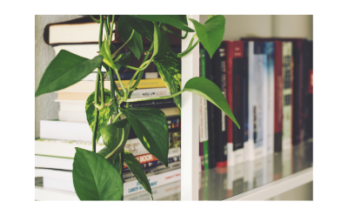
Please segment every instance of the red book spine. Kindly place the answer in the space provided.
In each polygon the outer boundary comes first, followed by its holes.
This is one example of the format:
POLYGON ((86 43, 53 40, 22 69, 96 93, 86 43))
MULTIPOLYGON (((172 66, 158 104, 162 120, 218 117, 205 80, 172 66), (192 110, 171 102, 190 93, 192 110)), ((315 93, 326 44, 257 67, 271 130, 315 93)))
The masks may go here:
MULTIPOLYGON (((233 41, 223 41, 224 44, 225 42, 226 52, 226 98, 230 108, 232 111, 232 82, 233 84, 232 76, 233 56, 233 41)), ((232 139, 233 135, 232 129, 233 127, 233 123, 231 119, 227 117, 227 141, 228 143, 232 143, 233 137, 232 139)))
POLYGON ((282 100, 283 93, 282 95, 283 87, 282 66, 283 65, 282 58, 282 42, 278 41, 274 41, 274 51, 275 49, 274 56, 274 151, 277 152, 281 152, 282 150, 282 133, 283 127, 282 129, 283 121, 282 123, 283 117, 283 98, 282 100))

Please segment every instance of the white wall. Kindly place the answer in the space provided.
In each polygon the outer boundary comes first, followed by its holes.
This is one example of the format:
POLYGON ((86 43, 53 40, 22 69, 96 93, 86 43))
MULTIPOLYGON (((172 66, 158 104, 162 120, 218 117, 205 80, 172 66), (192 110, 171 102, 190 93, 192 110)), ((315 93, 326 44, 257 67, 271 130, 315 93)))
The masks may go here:
MULTIPOLYGON (((313 28, 313 15, 224 15, 226 20, 224 40, 237 40, 243 37, 249 36, 270 37, 303 37, 312 40, 313 36, 312 30, 313 28)), ((200 23, 204 23, 208 19, 208 15, 200 15, 200 23)))
MULTIPOLYGON (((55 56, 53 48, 45 43, 43 39, 43 32, 46 25, 50 23, 59 22, 70 20, 81 16, 77 15, 36 15, 35 18, 35 91, 37 88, 40 80, 46 68, 50 62, 55 56)), ((40 120, 45 119, 58 119, 59 104, 53 101, 57 98, 56 93, 48 93, 35 98, 35 137, 39 137, 40 125, 40 120)))

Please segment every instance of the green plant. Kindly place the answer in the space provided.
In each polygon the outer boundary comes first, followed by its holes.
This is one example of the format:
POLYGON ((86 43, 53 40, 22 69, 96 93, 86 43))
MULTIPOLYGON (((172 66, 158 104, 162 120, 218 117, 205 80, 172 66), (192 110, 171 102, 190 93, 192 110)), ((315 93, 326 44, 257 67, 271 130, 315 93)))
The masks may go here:
POLYGON ((99 19, 91 18, 100 24, 99 43, 99 55, 90 60, 64 50, 60 51, 48 66, 43 75, 35 94, 35 97, 43 94, 60 90, 78 82, 97 68, 97 79, 94 92, 88 97, 85 107, 87 120, 93 133, 93 146, 91 151, 76 148, 73 166, 73 181, 76 193, 81 200, 118 200, 123 199, 123 190, 122 169, 124 162, 128 166, 144 189, 152 195, 151 188, 146 176, 140 164, 132 154, 124 149, 131 127, 146 149, 166 166, 168 165, 168 131, 165 114, 161 110, 154 108, 129 108, 129 103, 154 99, 130 99, 130 95, 137 87, 144 71, 150 63, 154 62, 171 95, 157 98, 158 99, 173 98, 177 106, 181 110, 181 93, 190 92, 200 95, 219 108, 239 126, 230 109, 224 96, 216 85, 208 79, 199 77, 190 79, 182 89, 181 84, 181 58, 190 52, 200 41, 211 57, 220 45, 224 33, 225 19, 222 15, 210 16, 204 25, 190 18, 196 30, 189 28, 186 15, 121 15, 117 21, 117 30, 124 43, 117 51, 111 42, 112 31, 115 23, 115 15, 100 16, 99 19), (189 47, 183 52, 178 54, 172 51, 167 36, 167 32, 181 38, 186 38, 189 31, 197 33, 192 37, 189 47), (127 86, 124 86, 120 80, 121 91, 117 87, 113 78, 114 73, 121 80, 118 70, 122 67, 126 67, 137 71, 127 86), (132 54, 139 59, 141 55, 146 54, 139 69, 128 65, 132 54), (110 91, 104 88, 104 76, 101 71, 101 65, 107 69, 110 80, 110 91), (184 37, 176 34, 168 29, 168 25, 172 26, 186 32, 184 37), (101 136, 106 147, 97 152, 95 145, 101 136), (144 52, 142 36, 151 42, 150 50, 144 52), (126 45, 131 52, 124 54, 119 52, 126 45), (126 108, 119 107, 122 102, 126 102, 126 108), (126 119, 119 119, 123 113, 126 119), (106 35, 102 36, 104 27, 106 35))

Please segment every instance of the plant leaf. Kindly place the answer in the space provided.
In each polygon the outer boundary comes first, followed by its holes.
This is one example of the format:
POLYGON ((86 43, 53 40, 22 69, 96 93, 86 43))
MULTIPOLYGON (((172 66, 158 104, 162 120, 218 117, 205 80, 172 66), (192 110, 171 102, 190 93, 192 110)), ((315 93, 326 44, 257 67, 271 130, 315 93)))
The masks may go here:
POLYGON ((227 102, 225 97, 218 86, 207 78, 199 77, 195 77, 186 82, 183 91, 188 91, 197 94, 202 97, 206 99, 220 109, 235 123, 238 128, 240 128, 240 127, 231 110, 227 102))
POLYGON ((145 37, 150 41, 154 40, 153 39, 154 29, 153 23, 150 21, 143 20, 129 15, 121 15, 120 18, 122 17, 122 19, 126 21, 132 28, 140 34, 145 37))
POLYGON ((157 31, 158 29, 158 52, 155 56, 154 59, 160 59, 164 58, 167 52, 169 47, 169 43, 168 39, 167 34, 166 32, 158 28, 157 31))
MULTIPOLYGON (((95 92, 93 92, 88 98, 85 105, 85 109, 87 120, 92 131, 93 132, 94 127, 95 123, 94 118, 95 120, 95 107, 93 101, 94 103, 94 96, 95 92)), ((109 120, 113 113, 111 110, 111 106, 105 106, 105 107, 99 110, 98 124, 97 137, 97 142, 101 136, 100 131, 101 127, 107 124, 109 120)), ((105 102, 103 103, 109 103, 111 99, 111 93, 108 89, 104 89, 104 96, 105 102)))
POLYGON ((73 167, 73 181, 76 193, 80 200, 120 200, 123 194, 123 182, 120 175, 114 167, 100 155, 93 152, 82 149, 76 147, 76 153, 74 158, 73 167))
POLYGON ((134 17, 145 20, 150 21, 164 23, 172 26, 181 30, 187 31, 190 32, 194 32, 194 30, 187 26, 187 20, 188 19, 184 20, 185 19, 184 15, 131 15, 134 17))
POLYGON ((162 111, 158 109, 149 107, 137 107, 139 108, 121 109, 120 110, 126 117, 134 130, 135 133, 143 145, 147 150, 150 153, 167 166, 168 166, 168 156, 169 144, 167 122, 166 117, 162 111))
MULTIPOLYGON (((141 34, 136 31, 134 31, 134 34, 130 41, 128 42, 127 46, 133 53, 136 58, 139 59, 143 51, 143 43, 141 34)), ((125 20, 123 16, 120 16, 117 22, 117 31, 124 42, 128 40, 131 35, 133 31, 133 29, 131 25, 125 20)))
POLYGON ((46 69, 41 79, 37 89, 35 93, 35 97, 43 94, 52 92, 63 89, 72 85, 80 81, 90 73, 94 71, 94 69, 100 66, 104 56, 99 55, 95 57, 91 60, 86 58, 81 57, 65 50, 61 50, 55 58, 51 62, 46 69))
POLYGON ((114 123, 101 127, 100 130, 99 130, 103 139, 104 144, 110 149, 110 151, 114 150, 116 147, 121 146, 117 153, 117 154, 122 150, 124 145, 128 139, 130 128, 130 124, 129 124, 127 119, 123 119, 125 120, 118 121, 114 123), (124 137, 122 143, 121 141, 123 132, 125 132, 124 137))
POLYGON ((152 192, 150 184, 148 179, 145 173, 143 168, 139 162, 135 157, 133 154, 126 150, 124 152, 124 161, 128 167, 134 175, 138 181, 151 196, 152 200, 153 200, 152 192))
POLYGON ((194 25, 197 35, 204 48, 206 49, 210 56, 210 58, 212 58, 214 53, 218 48, 220 45, 223 38, 225 27, 225 20, 224 16, 220 15, 217 15, 212 17, 206 21, 204 25, 201 24, 195 20, 191 19, 190 20, 194 25))
MULTIPOLYGON (((106 160, 120 173, 121 168, 122 168, 120 164, 120 160, 119 153, 117 154, 115 154, 106 160)), ((96 153, 99 154, 103 157, 107 156, 107 155, 112 152, 111 151, 109 148, 105 147, 103 148, 98 152, 96 153)))
MULTIPOLYGON (((181 60, 170 55, 165 55, 165 58, 160 60, 154 60, 154 62, 156 66, 161 77, 170 93, 170 94, 174 94, 180 91, 181 89, 181 60)), ((179 95, 174 97, 174 101, 179 109, 180 111, 181 109, 181 96, 179 95)))

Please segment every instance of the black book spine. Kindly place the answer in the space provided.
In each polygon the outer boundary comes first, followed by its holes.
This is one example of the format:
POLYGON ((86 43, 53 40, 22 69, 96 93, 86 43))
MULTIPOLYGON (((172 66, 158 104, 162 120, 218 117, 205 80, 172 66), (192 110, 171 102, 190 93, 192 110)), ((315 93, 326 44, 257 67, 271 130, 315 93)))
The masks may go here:
POLYGON ((307 116, 305 122, 306 120, 305 127, 305 140, 307 141, 313 138, 313 41, 308 41, 308 45, 307 49, 308 53, 308 72, 304 75, 308 76, 307 82, 308 84, 308 88, 304 90, 308 91, 306 98, 307 116))
POLYGON ((243 79, 242 98, 243 102, 242 111, 244 128, 243 133, 243 141, 245 144, 248 140, 249 135, 248 134, 249 130, 248 129, 248 87, 248 42, 243 42, 244 44, 243 63, 244 63, 243 68, 243 79))
MULTIPOLYGON (((139 107, 146 107, 163 108, 176 107, 175 103, 174 102, 173 98, 168 98, 170 99, 156 100, 143 101, 137 102, 131 102, 129 106, 130 108, 139 107)), ((126 107, 126 103, 125 102, 121 104, 121 108, 125 108, 126 107)))
MULTIPOLYGON (((214 128, 215 128, 215 120, 214 105, 210 102, 208 100, 207 104, 208 120, 208 140, 209 156, 208 154, 209 162, 209 168, 215 168, 216 162, 215 155, 216 135, 214 128)), ((208 54, 206 50, 205 49, 205 53, 206 59, 205 57, 206 74, 206 78, 214 82, 214 79, 212 67, 212 60, 208 54)))
MULTIPOLYGON (((216 139, 216 146, 215 150, 216 162, 216 167, 223 167, 227 166, 227 136, 226 121, 226 117, 225 113, 215 106, 214 107, 214 111, 216 115, 215 121, 216 125, 215 127, 216 139)), ((213 57, 213 63, 215 84, 219 87, 224 95, 226 95, 225 91, 226 85, 226 74, 225 61, 226 61, 224 44, 221 44, 217 51, 215 53, 213 57)))

